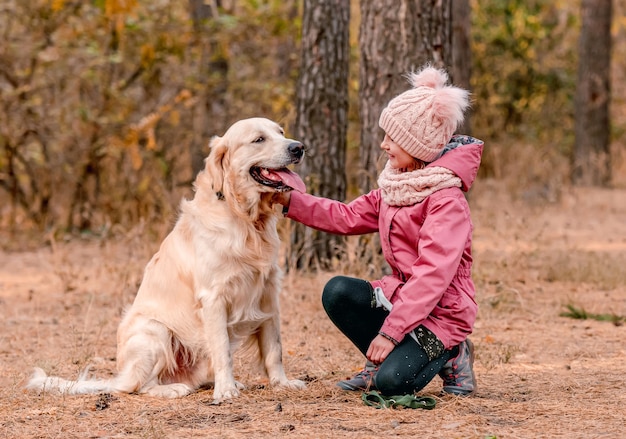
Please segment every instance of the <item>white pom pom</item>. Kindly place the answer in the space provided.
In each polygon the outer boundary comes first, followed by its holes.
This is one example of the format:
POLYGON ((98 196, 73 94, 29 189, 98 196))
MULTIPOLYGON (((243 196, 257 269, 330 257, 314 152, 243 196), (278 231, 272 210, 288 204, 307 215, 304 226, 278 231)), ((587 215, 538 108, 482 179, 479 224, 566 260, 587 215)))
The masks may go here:
POLYGON ((469 93, 465 90, 452 86, 447 86, 438 90, 434 94, 431 106, 433 117, 439 120, 447 121, 455 129, 464 121, 464 112, 469 106, 469 93))
POLYGON ((425 66, 422 70, 415 72, 411 72, 408 76, 409 81, 415 88, 419 87, 440 88, 446 85, 449 78, 447 73, 443 70, 434 68, 430 66, 425 66))

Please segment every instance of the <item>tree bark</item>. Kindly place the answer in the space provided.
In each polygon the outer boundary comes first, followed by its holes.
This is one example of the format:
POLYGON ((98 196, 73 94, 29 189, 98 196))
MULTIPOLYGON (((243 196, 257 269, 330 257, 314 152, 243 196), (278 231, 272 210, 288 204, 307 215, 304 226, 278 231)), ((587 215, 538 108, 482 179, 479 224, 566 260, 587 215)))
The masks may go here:
MULTIPOLYGON (((362 171, 358 180, 360 192, 365 193, 376 187, 376 180, 384 164, 384 156, 379 148, 384 134, 377 123, 382 110, 391 99, 411 87, 406 78, 407 73, 417 70, 427 63, 439 68, 445 68, 453 81, 458 80, 460 86, 469 86, 470 63, 469 58, 469 0, 361 0, 360 5, 361 20, 359 37, 360 67, 359 99, 361 127, 360 165, 362 171), (458 25, 453 29, 453 17, 457 17, 458 25)), ((387 265, 380 261, 380 247, 378 235, 360 237, 360 260, 369 261, 370 276, 379 276, 387 265)))
MULTIPOLYGON (((452 28, 451 41, 451 59, 449 65, 449 72, 451 81, 457 86, 471 91, 471 66, 472 62, 471 49, 471 8, 469 0, 451 0, 451 24, 452 28)), ((467 112, 464 122, 458 129, 459 133, 471 135, 471 124, 470 113, 467 112)))
POLYGON ((452 0, 362 0, 360 4, 361 21, 359 34, 360 64, 359 104, 362 127, 361 132, 360 164, 363 172, 359 179, 359 188, 364 193, 375 187, 376 179, 382 165, 379 161, 381 155, 379 146, 383 136, 382 130, 378 127, 378 119, 383 108, 393 97, 410 88, 405 76, 409 72, 418 69, 427 63, 448 69, 453 65, 452 40, 452 0))
POLYGON ((572 181, 575 185, 586 186, 608 186, 611 180, 610 137, 609 105, 610 101, 610 64, 612 7, 611 0, 582 0, 581 8, 582 26, 579 41, 579 63, 575 103, 575 139, 572 169, 572 181))
MULTIPOLYGON (((322 0, 314 1, 304 0, 300 75, 297 87, 297 111, 294 135, 306 145, 306 156, 299 170, 306 183, 309 193, 329 198, 344 200, 346 195, 346 183, 345 162, 347 133, 350 0, 322 0)), ((341 251, 343 240, 337 236, 323 233, 296 224, 292 235, 289 265, 301 268, 314 268, 318 263, 321 268, 328 268, 333 260, 341 251)))

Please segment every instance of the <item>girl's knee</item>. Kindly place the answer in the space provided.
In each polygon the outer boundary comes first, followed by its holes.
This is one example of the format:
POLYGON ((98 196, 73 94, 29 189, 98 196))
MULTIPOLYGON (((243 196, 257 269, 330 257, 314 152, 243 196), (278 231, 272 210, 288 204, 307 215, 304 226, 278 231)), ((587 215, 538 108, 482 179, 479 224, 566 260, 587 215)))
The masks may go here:
POLYGON ((386 367, 387 368, 381 367, 377 373, 374 380, 375 387, 381 394, 389 396, 403 394, 410 392, 411 383, 409 382, 403 383, 401 373, 394 368, 386 367))
POLYGON ((354 279, 346 276, 335 276, 330 279, 326 284, 324 288, 324 293, 328 292, 332 294, 333 293, 342 292, 348 289, 350 284, 355 281, 354 279))
POLYGON ((335 276, 328 281, 323 290, 322 297, 322 302, 325 309, 327 310, 332 308, 339 303, 341 303, 348 299, 353 285, 354 279, 344 276, 335 276))
POLYGON ((434 378, 424 370, 414 370, 417 365, 412 366, 405 364, 383 364, 379 369, 374 379, 374 384, 381 394, 388 396, 410 394, 421 390, 434 378))

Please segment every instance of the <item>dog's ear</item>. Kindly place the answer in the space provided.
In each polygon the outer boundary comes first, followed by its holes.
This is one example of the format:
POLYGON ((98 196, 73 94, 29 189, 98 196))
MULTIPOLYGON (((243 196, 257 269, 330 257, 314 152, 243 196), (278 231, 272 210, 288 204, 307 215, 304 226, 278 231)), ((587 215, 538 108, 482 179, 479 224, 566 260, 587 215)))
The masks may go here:
POLYGON ((228 155, 227 156, 228 148, 226 142, 222 137, 216 136, 211 139, 209 146, 210 150, 209 156, 205 160, 205 170, 211 179, 212 189, 217 193, 223 192, 224 176, 224 170, 227 165, 228 155))

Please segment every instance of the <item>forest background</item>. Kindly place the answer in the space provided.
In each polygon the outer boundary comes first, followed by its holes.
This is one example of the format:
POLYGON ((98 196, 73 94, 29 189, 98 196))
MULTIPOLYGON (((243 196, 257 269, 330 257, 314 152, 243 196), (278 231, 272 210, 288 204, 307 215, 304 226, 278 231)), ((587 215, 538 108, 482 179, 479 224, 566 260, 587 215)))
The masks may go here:
MULTIPOLYGON (((242 1, 208 20, 202 31, 193 25, 187 2, 94 1, 77 3, 64 0, 23 2, 3 0, 0 28, 3 40, 0 57, 0 231, 11 234, 11 244, 44 235, 58 238, 68 233, 104 235, 144 222, 151 224, 169 223, 181 196, 188 196, 194 173, 191 163, 196 150, 208 155, 208 141, 238 119, 258 115, 276 120, 293 132, 301 23, 300 1, 242 1), (207 97, 212 110, 209 126, 199 124, 198 101, 207 97)), ((580 29, 579 2, 471 1, 471 85, 473 100, 470 132, 487 143, 480 176, 501 180, 514 196, 558 200, 563 186, 568 186, 574 137, 574 99, 578 61, 577 44, 580 29)), ((615 1, 614 12, 610 113, 613 186, 623 186, 626 114, 624 2, 615 1)), ((349 119, 346 168, 349 198, 355 197, 359 148, 358 73, 358 5, 353 1, 350 42, 352 48, 349 88, 349 119)))
MULTIPOLYGON (((331 271, 287 271, 281 296, 281 323, 286 373, 308 383, 303 392, 272 390, 263 373, 239 355, 234 358, 236 378, 247 386, 240 398, 218 406, 211 404, 211 389, 203 389, 185 398, 167 401, 140 395, 50 395, 24 391, 24 382, 36 365, 55 375, 74 378, 89 365, 95 377, 112 377, 116 367, 116 329, 125 308, 134 299, 145 265, 174 223, 181 196, 192 197, 194 153, 208 153, 208 140, 242 117, 262 115, 279 121, 294 138, 302 28, 302 1, 290 0, 208 2, 228 5, 198 29, 190 15, 189 2, 121 0, 0 0, 0 438, 83 438, 400 437, 527 438, 531 437, 622 438, 624 426, 626 355, 623 342, 626 317, 626 88, 626 0, 613 1, 610 128, 612 178, 607 187, 576 187, 570 183, 575 131, 575 101, 581 1, 471 0, 471 134, 486 141, 480 174, 469 195, 474 225, 473 256, 479 313, 472 338, 476 348, 477 393, 471 399, 440 395, 441 380, 436 377, 422 393, 437 399, 435 410, 377 410, 362 404, 359 393, 339 391, 335 383, 361 369, 364 359, 327 318, 318 298, 326 281, 337 273, 366 277, 373 271, 364 264, 358 241, 347 240, 344 256, 331 271), (205 125, 201 111, 214 115, 205 125)), ((359 157, 359 7, 352 1, 346 174, 348 199, 358 195, 359 157)), ((291 222, 283 219, 280 232, 290 232, 291 222)))

